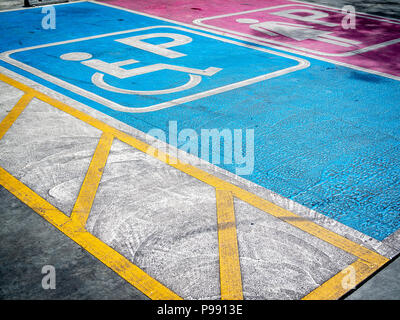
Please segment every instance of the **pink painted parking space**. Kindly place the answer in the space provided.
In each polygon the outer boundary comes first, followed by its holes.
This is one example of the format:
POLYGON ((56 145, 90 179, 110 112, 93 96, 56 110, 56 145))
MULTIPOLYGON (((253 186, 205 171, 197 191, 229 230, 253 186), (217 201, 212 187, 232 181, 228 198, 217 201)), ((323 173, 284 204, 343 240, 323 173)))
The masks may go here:
POLYGON ((351 16, 349 11, 300 2, 277 0, 268 1, 252 0, 242 2, 217 0, 216 1, 188 0, 164 1, 146 0, 133 1, 121 0, 112 0, 107 3, 170 19, 201 26, 218 32, 246 38, 273 47, 361 69, 393 78, 400 79, 400 61, 395 59, 400 49, 400 21, 359 13, 355 15, 355 25, 351 26, 351 16))

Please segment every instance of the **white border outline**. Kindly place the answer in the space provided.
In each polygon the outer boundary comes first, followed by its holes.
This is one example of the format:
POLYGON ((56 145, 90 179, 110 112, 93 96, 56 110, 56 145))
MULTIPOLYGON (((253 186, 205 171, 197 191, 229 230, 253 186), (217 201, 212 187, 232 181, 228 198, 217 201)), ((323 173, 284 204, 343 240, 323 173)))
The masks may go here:
MULTIPOLYGON (((204 31, 210 33, 243 41, 254 43, 266 47, 265 43, 249 39, 249 38, 237 36, 223 32, 219 32, 211 29, 202 27, 195 25, 181 22, 166 18, 160 17, 107 3, 99 2, 95 0, 84 0, 76 2, 88 2, 109 7, 116 9, 134 13, 156 19, 177 24, 191 28, 204 31)), ((268 47, 287 52, 330 63, 334 65, 339 65, 351 69, 384 77, 400 81, 400 76, 397 76, 351 64, 317 56, 311 54, 307 54, 286 48, 281 48, 277 46, 269 45, 268 47)), ((368 239, 386 246, 384 241, 390 237, 393 233, 381 241, 371 237, 357 230, 342 224, 338 221, 325 215, 319 213, 315 213, 331 222, 327 224, 322 224, 326 229, 333 230, 328 226, 330 224, 337 225, 341 225, 345 228, 351 231, 364 236, 368 239)), ((207 162, 216 172, 222 172, 226 175, 242 182, 262 188, 271 192, 273 191, 265 188, 242 177, 207 162)), ((392 22, 391 20, 400 22, 400 20, 392 18, 385 18, 380 16, 358 12, 361 15, 380 18, 385 21, 392 22)), ((337 9, 326 5, 315 4, 315 6, 324 8, 337 9)), ((337 227, 333 228, 334 232, 345 236, 346 233, 342 233, 337 227)), ((287 0, 296 3, 310 4, 297 0, 287 0)), ((294 200, 286 199, 290 202, 297 204, 294 200)), ((381 251, 376 248, 373 248, 376 252, 381 251)), ((97 112, 98 110, 91 108, 92 110, 97 112)), ((279 195, 277 193, 277 197, 284 197, 279 195)), ((356 238, 358 243, 362 242, 356 238)), ((171 148, 170 144, 165 144, 171 148)), ((306 208, 309 210, 314 211, 312 209, 306 208)), ((114 118, 111 119, 119 121, 114 118)), ((392 254, 391 258, 395 256, 392 254)), ((199 160, 203 163, 201 159, 199 160)))
POLYGON ((130 113, 137 113, 152 112, 189 102, 256 83, 262 81, 310 67, 310 63, 305 59, 266 49, 207 34, 196 31, 174 26, 157 25, 148 27, 127 30, 76 39, 29 47, 11 50, 0 53, 0 60, 19 68, 61 87, 86 98, 101 104, 116 111, 120 111, 130 113), (95 39, 109 36, 153 29, 155 28, 166 28, 175 29, 195 34, 233 44, 253 49, 297 61, 297 65, 245 80, 213 89, 153 105, 145 107, 134 108, 122 105, 76 86, 19 61, 9 57, 14 53, 53 46, 95 39))
MULTIPOLYGON (((282 5, 264 8, 260 9, 256 9, 234 13, 226 14, 204 18, 194 20, 193 22, 194 24, 210 28, 243 36, 247 37, 264 42, 269 43, 275 44, 294 49, 315 54, 326 56, 339 57, 347 57, 377 49, 391 45, 400 42, 400 38, 394 39, 369 46, 359 49, 342 53, 330 53, 324 52, 289 44, 281 41, 276 41, 269 39, 257 36, 249 35, 249 34, 222 28, 210 25, 203 23, 203 21, 212 20, 227 17, 263 11, 280 8, 295 6, 302 6, 308 8, 315 8, 315 6, 302 4, 285 4, 287 5, 282 5)), ((384 21, 388 23, 400 24, 400 22, 389 21, 381 19, 374 17, 368 17, 364 16, 364 18, 375 20, 384 21)), ((339 12, 339 9, 321 8, 327 11, 339 12)))
MULTIPOLYGON (((355 70, 380 76, 394 80, 400 81, 400 76, 397 76, 365 67, 359 66, 344 62, 339 61, 294 50, 288 48, 284 48, 270 44, 268 45, 264 42, 258 41, 224 32, 220 32, 209 28, 201 27, 197 25, 185 23, 145 13, 106 3, 95 1, 97 0, 81 0, 68 3, 60 3, 54 5, 69 5, 69 4, 86 2, 104 6, 124 11, 138 14, 144 16, 184 26, 189 28, 203 31, 214 34, 260 45, 264 47, 272 48, 298 55, 330 63, 334 65, 338 65, 355 70)), ((400 22, 400 20, 392 18, 387 18, 375 15, 359 12, 356 14, 372 17, 380 18, 385 21, 390 22, 400 22)), ((291 2, 314 5, 318 7, 333 9, 338 9, 336 8, 324 5, 307 3, 297 0, 286 0, 291 2)), ((16 11, 21 10, 36 9, 39 7, 33 7, 29 8, 22 8, 3 10, 0 12, 16 11)))
MULTIPOLYGON (((263 42, 254 40, 244 37, 235 35, 230 33, 222 32, 192 24, 185 23, 161 17, 158 17, 150 14, 144 13, 137 11, 106 3, 99 2, 95 0, 89 0, 83 2, 91 2, 100 5, 107 6, 112 8, 134 13, 168 22, 179 24, 187 27, 215 34, 222 36, 253 43, 260 45, 264 47, 272 48, 283 51, 298 55, 330 63, 334 65, 338 65, 346 67, 352 69, 380 76, 394 80, 400 80, 400 76, 397 76, 383 72, 368 68, 359 66, 344 62, 338 61, 323 57, 293 50, 288 48, 284 48, 263 42)), ((390 19, 395 20, 400 22, 400 20, 389 18, 385 18, 374 15, 359 12, 357 13, 367 16, 371 16, 383 19, 390 22, 390 19)), ((317 6, 325 8, 338 9, 332 7, 321 5, 314 4, 317 6)), ((289 1, 299 3, 305 3, 297 0, 287 0, 289 1)))

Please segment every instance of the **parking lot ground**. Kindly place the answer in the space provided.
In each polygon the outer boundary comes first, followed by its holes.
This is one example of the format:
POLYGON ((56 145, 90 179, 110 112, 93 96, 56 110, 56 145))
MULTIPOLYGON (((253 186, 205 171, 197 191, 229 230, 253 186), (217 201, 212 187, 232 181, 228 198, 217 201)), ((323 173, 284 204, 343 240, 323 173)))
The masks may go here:
MULTIPOLYGON (((400 92, 397 76, 381 70, 309 56, 237 37, 233 34, 216 34, 212 30, 146 13, 135 12, 95 2, 77 2, 54 6, 57 18, 56 29, 45 29, 42 24, 45 14, 38 8, 1 12, 4 30, 14 30, 13 38, 2 32, 0 62, 0 184, 4 187, 2 199, 9 199, 10 207, 18 199, 79 246, 96 258, 115 273, 109 282, 126 292, 125 282, 118 282, 117 274, 136 289, 126 294, 137 298, 166 299, 338 299, 381 268, 400 251, 398 198, 399 178, 398 153, 399 147, 398 96, 400 92), (183 137, 201 139, 204 129, 247 134, 239 143, 232 141, 234 159, 241 159, 244 140, 250 158, 235 162, 213 161, 216 154, 225 160, 230 152, 222 143, 222 155, 212 146, 188 149, 183 137), (24 26, 15 24, 24 18, 24 26)), ((9 230, 18 226, 9 210, 2 209, 10 227, 4 228, 1 236, 10 240, 9 230)), ((12 269, 11 261, 5 258, 3 268, 12 269)), ((2 293, 13 296, 5 283, 2 293)), ((6 248, 2 248, 4 257, 13 256, 6 248)), ((100 274, 109 271, 93 264, 100 274)), ((18 250, 15 245, 8 250, 18 250)))

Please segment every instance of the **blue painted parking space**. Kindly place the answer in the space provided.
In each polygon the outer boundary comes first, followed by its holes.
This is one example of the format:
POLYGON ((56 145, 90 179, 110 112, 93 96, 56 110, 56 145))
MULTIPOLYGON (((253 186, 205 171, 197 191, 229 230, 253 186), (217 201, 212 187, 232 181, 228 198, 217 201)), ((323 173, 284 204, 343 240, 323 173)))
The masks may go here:
POLYGON ((248 85, 307 67, 305 61, 235 43, 208 35, 178 27, 153 26, 70 41, 8 52, 6 59, 15 65, 49 81, 117 111, 123 111, 129 113, 138 113, 156 111, 217 94, 248 85), (244 61, 241 56, 248 56, 252 58, 244 61))
MULTIPOLYGON (((4 53, 0 65, 18 73, 102 112, 144 132, 157 128, 168 132, 172 121, 176 121, 177 130, 191 129, 200 134, 202 129, 254 130, 254 169, 242 177, 304 205, 378 240, 382 240, 400 228, 400 168, 398 160, 400 155, 400 83, 396 80, 317 60, 290 54, 230 38, 218 36, 182 25, 89 2, 57 5, 57 28, 52 30, 41 29, 41 8, 0 13, 1 19, 0 51, 4 53), (70 32, 64 32, 67 25, 70 32)), ((239 165, 221 162, 216 165, 235 174, 239 165)), ((184 148, 185 141, 166 141, 184 148)))

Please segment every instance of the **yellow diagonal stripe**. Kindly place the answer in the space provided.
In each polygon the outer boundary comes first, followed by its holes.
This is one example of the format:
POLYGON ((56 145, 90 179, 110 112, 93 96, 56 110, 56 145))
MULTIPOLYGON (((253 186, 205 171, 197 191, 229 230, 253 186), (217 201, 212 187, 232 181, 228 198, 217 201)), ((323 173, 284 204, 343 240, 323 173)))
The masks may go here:
POLYGON ((365 279, 379 268, 379 266, 367 262, 359 259, 344 270, 348 270, 348 272, 340 272, 324 283, 316 289, 304 297, 303 300, 334 300, 338 299, 351 289, 349 286, 349 281, 347 278, 354 276, 355 280, 354 284, 358 284, 365 279), (354 271, 354 275, 350 274, 354 271))
POLYGON ((0 124, 0 139, 2 139, 5 134, 9 129, 15 121, 24 110, 29 103, 32 99, 34 95, 30 92, 31 93, 25 93, 16 104, 13 108, 2 121, 0 124))
POLYGON ((301 217, 268 201, 235 186, 233 186, 232 189, 233 194, 242 200, 296 227, 349 253, 366 261, 379 265, 386 263, 388 259, 371 250, 329 230, 311 221, 301 217))
POLYGON ((216 201, 217 209, 218 231, 219 251, 220 273, 221 300, 243 300, 243 295, 241 273, 238 248, 238 244, 234 209, 233 198, 232 194, 228 191, 216 189, 216 201))
MULTIPOLYGON (((357 269, 357 284, 388 261, 385 257, 321 226, 313 222, 309 221, 254 194, 189 164, 180 161, 156 148, 156 153, 153 152, 154 147, 149 145, 90 116, 0 73, 0 80, 5 82, 27 93, 4 120, 0 125, 0 138, 5 134, 33 96, 74 117, 89 124, 107 134, 108 138, 112 136, 143 152, 152 151, 148 153, 167 164, 216 188, 217 200, 217 209, 222 218, 234 222, 233 197, 236 197, 259 209, 296 227, 359 258, 352 266, 357 269)), ((307 299, 336 299, 345 293, 346 289, 339 287, 343 276, 339 273, 330 279, 305 297, 307 299)), ((242 294, 238 294, 234 287, 239 288, 240 282, 240 292, 242 292, 241 283, 236 273, 236 280, 231 281, 237 285, 230 285, 226 275, 230 274, 229 264, 224 263, 222 267, 221 286, 221 297, 227 299, 242 298, 242 294)), ((76 229, 78 225, 82 230, 82 222, 85 222, 90 211, 89 205, 85 210, 83 217, 67 220, 63 225, 67 231, 69 225, 73 226, 71 233, 81 234, 85 231, 76 229), (81 221, 80 225, 75 221, 81 221)), ((231 233, 225 234, 219 224, 219 238, 227 239, 223 243, 236 244, 237 251, 237 240, 236 229, 234 230, 235 236, 231 233)), ((42 207, 45 212, 50 212, 55 209, 44 200, 36 205, 35 199, 31 199, 34 210, 40 214, 42 207)), ((235 251, 228 250, 220 244, 220 255, 227 261, 226 257, 232 257, 231 253, 235 251)), ((144 293, 156 299, 159 295, 153 293, 152 288, 144 286, 144 293)), ((240 272, 239 258, 237 253, 237 259, 232 259, 235 270, 240 272)), ((81 240, 81 246, 86 247, 85 236, 81 240)), ((113 265, 113 271, 119 270, 119 265, 113 265)), ((32 192, 29 196, 42 198, 32 192)), ((91 239, 92 235, 86 232, 85 235, 91 239)), ((21 200, 28 195, 21 194, 21 200)), ((166 295, 161 292, 161 296, 170 295, 170 291, 166 295)), ((88 204, 88 200, 80 202, 88 204)), ((61 219, 57 215, 53 218, 61 219)), ((173 293, 175 298, 180 298, 173 293)), ((94 197, 95 192, 90 196, 94 197)), ((168 289, 164 287, 160 290, 168 289)))
POLYGON ((158 300, 178 300, 182 298, 151 277, 120 254, 105 244, 97 238, 82 228, 81 224, 71 219, 38 195, 3 169, 0 166, 0 185, 3 186, 15 196, 30 207, 41 216, 74 241, 110 268, 127 281, 150 298, 158 300))
POLYGON ((79 193, 78 197, 71 214, 71 219, 84 227, 91 210, 94 199, 102 176, 113 140, 114 139, 112 135, 108 133, 103 133, 96 148, 86 175, 79 193))

